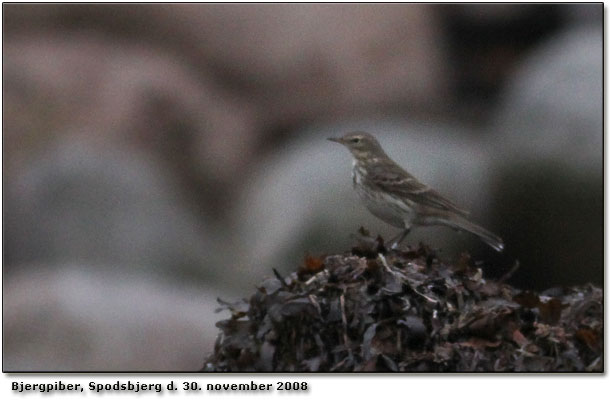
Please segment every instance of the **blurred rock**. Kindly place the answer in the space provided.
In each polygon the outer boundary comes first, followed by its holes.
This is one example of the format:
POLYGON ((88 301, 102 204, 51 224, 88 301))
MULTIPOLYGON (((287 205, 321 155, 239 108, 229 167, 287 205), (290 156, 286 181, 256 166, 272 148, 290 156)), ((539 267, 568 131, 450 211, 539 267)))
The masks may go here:
POLYGON ((521 260, 522 267, 515 276, 515 282, 535 288, 591 282, 601 284, 603 275, 603 69, 602 24, 597 27, 575 28, 551 39, 531 53, 509 84, 493 129, 499 164, 495 196, 502 207, 496 217, 497 224, 507 233, 505 248, 521 260))
POLYGON ((489 122, 488 118, 496 105, 496 101, 506 82, 528 50, 559 29, 563 22, 562 16, 566 9, 565 4, 446 4, 437 6, 445 34, 449 62, 456 77, 451 93, 454 97, 451 111, 457 118, 469 120, 479 124, 489 122))
POLYGON ((581 4, 575 3, 577 4, 563 4, 561 8, 564 13, 564 18, 568 20, 569 24, 574 26, 579 25, 594 25, 598 26, 603 25, 604 13, 604 3, 599 3, 581 4))
POLYGON ((223 187, 219 186, 240 171, 251 157, 254 124, 248 105, 229 95, 203 73, 181 63, 179 57, 143 42, 116 41, 99 33, 73 33, 38 34, 29 33, 4 42, 4 127, 8 174, 20 169, 41 151, 68 132, 80 131, 96 142, 145 151, 157 157, 181 178, 186 189, 198 197, 199 202, 214 202, 223 195, 223 187), (216 188, 216 196, 208 196, 210 186, 216 188))
MULTIPOLYGON (((214 322, 220 317, 213 312, 216 307, 214 294, 207 289, 162 284, 143 274, 110 274, 90 271, 94 266, 74 264, 63 267, 53 266, 27 268, 28 273, 20 273, 3 281, 3 371, 195 371, 202 367, 204 357, 201 353, 201 348, 212 350, 216 332, 214 322)), ((102 270, 119 269, 116 267, 107 267, 102 270)))
POLYGON ((146 42, 176 55, 196 71, 213 77, 216 82, 239 99, 256 108, 261 124, 269 129, 256 131, 261 136, 318 119, 347 114, 378 113, 388 109, 415 109, 426 112, 442 106, 448 80, 437 20, 430 5, 415 4, 239 4, 152 4, 146 5, 9 5, 5 7, 5 28, 8 40, 31 30, 69 32, 91 30, 127 41, 146 42))
POLYGON ((571 30, 551 39, 531 53, 529 58, 521 65, 508 85, 497 117, 498 133, 495 138, 500 148, 518 155, 522 158, 553 159, 585 169, 600 169, 602 164, 603 126, 603 64, 602 31, 600 26, 596 28, 584 28, 571 30))
POLYGON ((18 176, 5 181, 5 273, 10 273, 23 264, 50 264, 70 262, 83 262, 89 265, 94 264, 128 266, 177 278, 193 278, 209 281, 217 271, 214 265, 215 239, 212 235, 213 228, 208 224, 198 223, 195 214, 188 209, 165 172, 158 165, 136 153, 92 145, 84 141, 72 140, 52 147, 18 176))
MULTIPOLYGON (((472 212, 473 219, 500 235, 503 233, 488 223, 496 204, 489 203, 489 168, 491 164, 490 143, 467 137, 472 133, 467 128, 438 124, 418 122, 396 123, 364 121, 339 125, 313 127, 299 135, 302 139, 291 142, 264 163, 245 189, 235 220, 238 242, 245 248, 238 265, 255 280, 262 273, 245 267, 249 265, 263 266, 268 272, 273 267, 291 269, 300 262, 305 254, 333 253, 338 248, 347 248, 352 241, 348 235, 362 225, 375 234, 379 232, 387 240, 400 232, 372 216, 361 203, 352 187, 351 176, 351 156, 345 148, 327 141, 327 137, 340 135, 348 131, 358 129, 374 133, 390 155, 416 177, 472 212)), ((404 243, 417 244, 419 240, 434 238, 431 245, 440 247, 446 256, 469 249, 489 250, 468 234, 457 234, 451 229, 440 227, 415 228, 404 243)))

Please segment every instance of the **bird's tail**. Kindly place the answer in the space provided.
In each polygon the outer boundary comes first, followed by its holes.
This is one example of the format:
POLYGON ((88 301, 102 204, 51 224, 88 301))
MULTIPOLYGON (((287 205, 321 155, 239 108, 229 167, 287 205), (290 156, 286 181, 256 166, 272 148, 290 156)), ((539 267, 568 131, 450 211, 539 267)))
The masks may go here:
POLYGON ((471 233, 477 236, 487 244, 499 252, 502 252, 504 248, 504 244, 501 238, 493 233, 474 223, 461 216, 453 215, 450 219, 444 221, 446 225, 456 229, 463 230, 471 233))

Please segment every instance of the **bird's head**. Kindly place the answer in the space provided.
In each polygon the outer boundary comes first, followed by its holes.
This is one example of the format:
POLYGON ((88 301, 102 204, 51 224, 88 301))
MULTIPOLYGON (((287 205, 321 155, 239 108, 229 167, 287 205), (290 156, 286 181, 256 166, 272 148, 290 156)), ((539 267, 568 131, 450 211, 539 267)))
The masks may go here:
POLYGON ((386 156, 380 144, 374 136, 365 132, 350 132, 339 138, 328 138, 328 140, 342 144, 347 147, 355 158, 359 160, 364 160, 373 158, 386 156))

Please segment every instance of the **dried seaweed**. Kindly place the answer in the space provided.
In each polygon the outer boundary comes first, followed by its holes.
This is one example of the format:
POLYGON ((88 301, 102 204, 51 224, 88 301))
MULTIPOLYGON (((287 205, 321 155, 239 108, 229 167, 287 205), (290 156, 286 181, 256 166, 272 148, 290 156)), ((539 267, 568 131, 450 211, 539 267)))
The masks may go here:
POLYGON ((204 371, 396 371, 429 372, 496 371, 603 371, 603 327, 602 290, 591 285, 546 291, 540 294, 519 290, 503 282, 484 279, 482 272, 465 253, 455 264, 442 262, 431 249, 423 245, 405 250, 387 250, 380 237, 373 239, 362 228, 351 253, 321 257, 307 256, 303 266, 296 272, 284 277, 275 272, 275 277, 264 280, 250 299, 234 303, 220 301, 221 308, 231 311, 231 318, 216 323, 220 330, 213 354, 205 361, 204 371))

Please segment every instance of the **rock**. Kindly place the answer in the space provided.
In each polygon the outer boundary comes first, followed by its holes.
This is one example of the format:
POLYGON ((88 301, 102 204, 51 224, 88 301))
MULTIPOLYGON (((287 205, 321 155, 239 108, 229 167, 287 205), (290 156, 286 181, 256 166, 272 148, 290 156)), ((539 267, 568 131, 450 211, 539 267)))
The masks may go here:
POLYGON ((509 161, 514 156, 524 159, 552 159, 580 169, 596 170, 601 168, 602 159, 603 129, 603 86, 602 29, 594 26, 569 30, 550 39, 533 51, 518 69, 509 83, 497 115, 494 140, 505 153, 510 152, 509 161))
POLYGON ((496 215, 496 223, 505 234, 507 253, 520 260, 524 267, 515 276, 515 283, 534 288, 539 288, 566 283, 581 284, 590 281, 600 285, 603 268, 603 218, 604 214, 603 167, 603 71, 602 27, 598 26, 576 27, 552 38, 536 49, 516 72, 507 89, 503 104, 498 113, 495 126, 491 127, 498 157, 497 173, 494 197, 500 206, 496 215))
POLYGON ((107 273, 102 271, 118 270, 118 266, 68 264, 60 266, 29 267, 26 272, 11 276, 3 281, 3 362, 5 371, 191 371, 201 369, 202 359, 199 350, 202 346, 212 349, 215 331, 212 323, 218 316, 214 312, 214 299, 217 294, 209 289, 182 284, 176 285, 161 282, 144 273, 107 273))
POLYGON ((76 32, 85 27, 108 36, 139 43, 144 40, 163 50, 176 54, 194 69, 211 75, 215 81, 255 108, 262 119, 259 134, 301 124, 305 121, 339 115, 358 115, 368 110, 375 112, 380 107, 426 110, 440 106, 444 101, 450 75, 444 68, 441 32, 433 8, 428 5, 410 4, 360 5, 324 4, 247 4, 237 6, 227 4, 145 5, 47 5, 43 9, 26 5, 13 5, 6 7, 6 31, 9 38, 24 34, 22 29, 76 32))
POLYGON ((88 265, 98 264, 139 269, 179 279, 212 280, 217 270, 214 264, 215 240, 211 232, 211 226, 197 223, 195 214, 188 208, 168 178, 166 173, 141 155, 112 148, 97 147, 82 141, 62 142, 33 163, 19 176, 5 183, 6 238, 5 245, 5 273, 11 273, 23 264, 51 265, 69 262, 83 262, 88 265))
POLYGON ((5 127, 8 172, 17 170, 55 141, 75 132, 97 142, 144 151, 157 158, 184 180, 184 189, 202 197, 203 202, 213 203, 222 197, 230 178, 243 169, 250 158, 257 127, 247 104, 230 95, 206 74, 182 63, 171 54, 147 43, 123 41, 118 42, 98 34, 57 32, 52 34, 17 36, 5 42, 5 74, 4 79, 6 102, 5 127), (209 186, 214 187, 215 195, 200 195, 211 192, 209 186))

